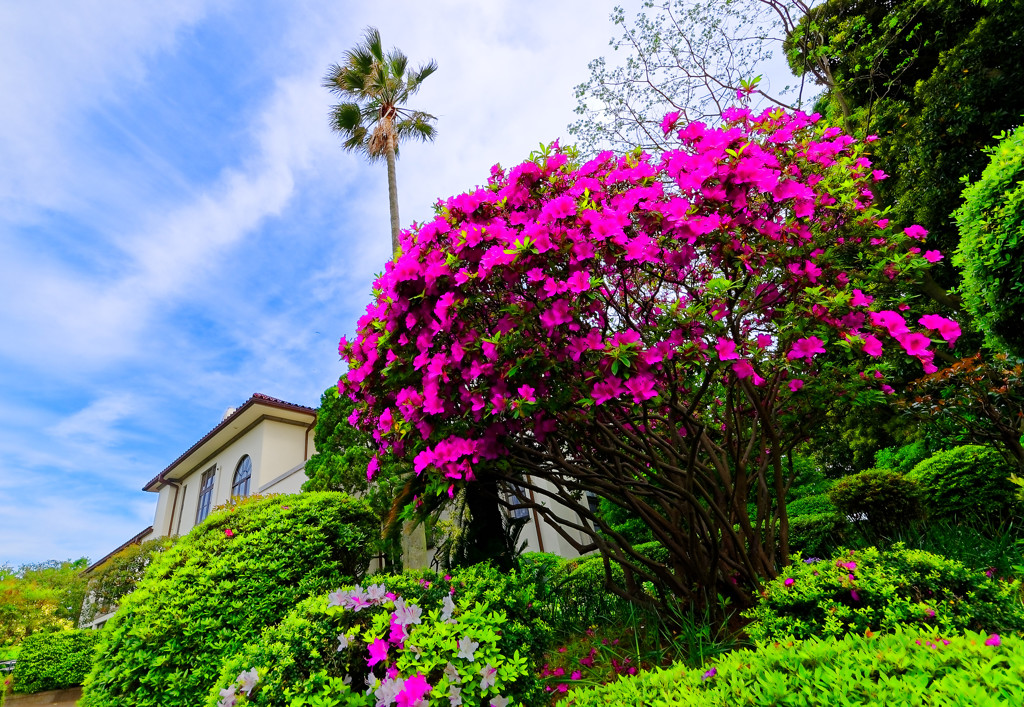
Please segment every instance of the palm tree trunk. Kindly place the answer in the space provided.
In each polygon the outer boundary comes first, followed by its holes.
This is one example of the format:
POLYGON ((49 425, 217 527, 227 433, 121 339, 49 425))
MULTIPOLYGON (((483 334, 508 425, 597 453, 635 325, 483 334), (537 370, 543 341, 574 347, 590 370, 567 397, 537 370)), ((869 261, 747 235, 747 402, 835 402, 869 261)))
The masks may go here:
POLYGON ((397 255, 399 248, 399 243, 400 223, 397 191, 396 168, 396 156, 395 149, 393 144, 388 144, 386 151, 386 157, 388 173, 388 185, 390 209, 392 245, 393 256, 397 255))

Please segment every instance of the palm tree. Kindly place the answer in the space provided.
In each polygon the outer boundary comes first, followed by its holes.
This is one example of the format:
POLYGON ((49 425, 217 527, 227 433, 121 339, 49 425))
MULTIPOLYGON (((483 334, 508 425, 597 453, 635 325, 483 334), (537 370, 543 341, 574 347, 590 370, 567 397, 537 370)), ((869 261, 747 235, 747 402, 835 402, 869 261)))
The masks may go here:
POLYGON ((372 162, 384 158, 387 163, 393 254, 397 254, 400 226, 395 165, 400 143, 406 139, 432 141, 437 133, 434 127, 435 116, 405 107, 407 100, 418 91, 423 80, 438 69, 433 59, 414 70, 409 70, 408 58, 396 48, 384 53, 379 32, 375 27, 366 28, 363 41, 346 54, 344 64, 332 64, 322 84, 347 101, 332 107, 330 117, 331 128, 343 136, 345 149, 362 152, 372 162))

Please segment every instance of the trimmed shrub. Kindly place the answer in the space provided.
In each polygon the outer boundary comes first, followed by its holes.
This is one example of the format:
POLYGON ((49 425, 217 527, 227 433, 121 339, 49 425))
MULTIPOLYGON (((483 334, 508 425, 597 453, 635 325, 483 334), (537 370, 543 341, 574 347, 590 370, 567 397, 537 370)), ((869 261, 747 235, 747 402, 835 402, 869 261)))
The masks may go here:
POLYGON ((990 448, 978 445, 967 445, 938 452, 914 467, 909 477, 921 486, 925 505, 931 516, 945 519, 980 516, 991 518, 1005 518, 1019 513, 1019 504, 1016 499, 1016 488, 1009 480, 1011 470, 1001 456, 990 448))
POLYGON ((13 690, 19 693, 31 693, 68 688, 81 685, 92 666, 94 649, 101 632, 87 630, 70 630, 54 633, 36 633, 27 637, 22 644, 13 676, 13 690))
POLYGON ((876 468, 845 477, 835 482, 828 492, 829 497, 841 514, 853 518, 866 515, 866 520, 860 520, 876 535, 889 536, 895 531, 922 517, 921 490, 916 482, 893 470, 876 468))
POLYGON ((758 642, 808 638, 812 636, 839 636, 849 633, 862 634, 866 631, 893 631, 899 626, 915 624, 944 631, 978 630, 998 633, 1024 630, 1024 619, 1017 582, 1006 582, 986 576, 984 572, 968 569, 961 563, 919 550, 908 550, 899 544, 884 552, 872 547, 857 551, 842 551, 826 561, 797 561, 765 586, 758 604, 743 614, 754 621, 745 628, 750 638, 758 642))
POLYGON ((113 707, 129 703, 137 707, 190 707, 202 701, 218 674, 221 660, 257 637, 261 629, 279 622, 301 599, 360 578, 369 561, 367 546, 379 526, 366 504, 339 493, 327 492, 265 498, 219 510, 151 562, 136 590, 127 596, 105 629, 96 664, 85 685, 82 707, 113 707))
POLYGON ((277 625, 224 662, 219 680, 211 684, 205 704, 212 707, 236 684, 243 673, 254 669, 261 680, 245 704, 273 707, 315 704, 318 696, 330 693, 330 705, 375 705, 389 688, 385 667, 393 664, 403 680, 420 674, 430 687, 429 704, 447 703, 453 684, 462 684, 458 691, 466 705, 479 705, 484 697, 504 696, 514 703, 534 703, 542 693, 537 677, 544 650, 550 644, 550 631, 540 618, 532 587, 515 576, 480 565, 453 573, 448 580, 428 572, 409 572, 402 575, 378 575, 368 579, 366 589, 359 587, 305 600, 277 625), (397 598, 419 609, 417 621, 395 632, 397 598), (368 668, 369 645, 376 641, 387 650, 387 658, 368 668), (495 669, 493 687, 481 687, 482 671, 489 665, 495 669), (330 605, 355 594, 361 597, 360 608, 330 605), (461 650, 467 638, 478 645, 469 660, 461 650), (371 682, 378 696, 365 694, 371 682))
POLYGON ((817 638, 732 652, 698 669, 688 669, 681 665, 628 677, 603 687, 574 691, 568 704, 580 707, 630 706, 657 707, 760 707, 768 704, 795 707, 867 706, 958 705, 965 707, 992 707, 1024 703, 1024 640, 1016 637, 972 633, 942 636, 922 628, 884 635, 817 638))
POLYGON ((844 515, 833 509, 831 512, 815 513, 793 516, 789 517, 789 541, 791 549, 808 555, 825 554, 842 542, 843 535, 849 525, 844 515))

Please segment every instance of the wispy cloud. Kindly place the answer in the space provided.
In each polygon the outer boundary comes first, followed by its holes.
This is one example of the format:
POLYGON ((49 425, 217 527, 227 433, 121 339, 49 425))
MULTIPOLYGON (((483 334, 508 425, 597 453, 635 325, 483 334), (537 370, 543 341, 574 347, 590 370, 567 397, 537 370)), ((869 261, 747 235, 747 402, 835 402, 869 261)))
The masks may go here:
POLYGON ((493 162, 516 163, 541 142, 564 136, 574 102, 571 88, 586 77, 586 62, 606 49, 609 6, 596 9, 592 2, 388 2, 373 6, 322 1, 241 3, 197 0, 158 4, 71 0, 0 6, 5 42, 0 45, 0 92, 20 98, 0 115, 0 161, 17 167, 0 175, 0 406, 0 563, 103 554, 151 522, 156 497, 137 489, 215 424, 223 410, 258 391, 311 405, 342 370, 336 351, 338 336, 351 332, 367 301, 371 279, 390 255, 385 170, 343 152, 325 120, 331 97, 320 85, 322 73, 373 24, 416 63, 434 57, 441 69, 425 83, 414 104, 439 116, 437 143, 404 145, 398 171, 403 223, 431 218, 433 202, 484 181, 493 162))

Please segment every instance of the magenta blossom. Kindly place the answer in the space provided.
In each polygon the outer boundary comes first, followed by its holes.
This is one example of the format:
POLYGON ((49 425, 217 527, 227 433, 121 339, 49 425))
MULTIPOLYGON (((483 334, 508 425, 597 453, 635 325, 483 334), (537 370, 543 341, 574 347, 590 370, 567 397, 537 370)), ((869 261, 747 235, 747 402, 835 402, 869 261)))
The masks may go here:
POLYGON ((825 353, 824 342, 816 336, 812 336, 806 338, 798 339, 793 345, 786 357, 790 360, 804 358, 810 361, 817 353, 825 353))

